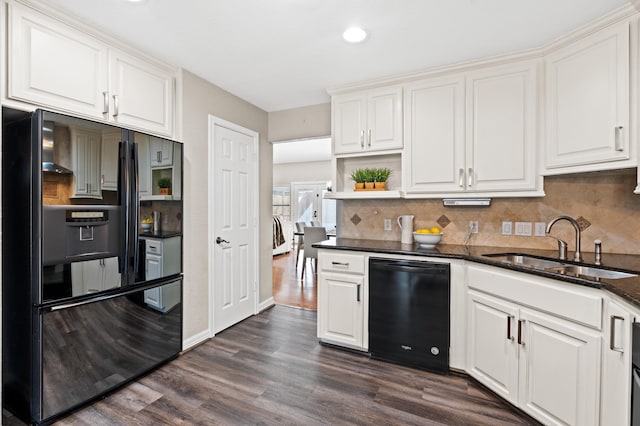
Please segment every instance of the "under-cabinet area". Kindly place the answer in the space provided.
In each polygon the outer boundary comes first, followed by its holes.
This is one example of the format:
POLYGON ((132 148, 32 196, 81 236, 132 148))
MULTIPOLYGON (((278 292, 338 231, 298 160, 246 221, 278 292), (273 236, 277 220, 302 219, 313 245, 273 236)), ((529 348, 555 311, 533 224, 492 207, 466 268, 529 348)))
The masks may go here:
MULTIPOLYGON (((420 249, 398 243, 367 240, 338 239, 338 242, 319 243, 318 280, 318 338, 325 343, 376 355, 372 337, 372 319, 380 316, 371 310, 381 309, 375 299, 372 281, 376 279, 372 264, 382 259, 389 264, 429 266, 444 265, 450 270, 448 298, 438 298, 438 308, 424 302, 417 309, 410 301, 419 299, 415 290, 408 291, 389 277, 375 285, 395 289, 384 307, 387 323, 385 327, 375 326, 375 333, 390 334, 387 340, 397 351, 410 352, 419 345, 395 342, 401 333, 391 331, 400 324, 388 310, 400 299, 406 306, 403 318, 419 318, 402 323, 410 335, 414 327, 422 329, 437 328, 437 320, 427 320, 438 309, 448 309, 448 369, 467 373, 505 400, 546 425, 598 425, 629 424, 631 408, 631 329, 636 318, 640 318, 640 307, 620 296, 607 291, 609 284, 566 282, 564 276, 553 280, 550 275, 540 276, 503 266, 496 257, 484 257, 480 246, 475 253, 458 246, 442 247, 435 251, 420 249), (422 325, 420 317, 427 319, 422 325)), ((420 356, 423 366, 386 355, 379 358, 415 367, 437 370, 428 362, 443 349, 428 343, 429 336, 419 338, 428 349, 420 356)), ((412 271, 419 275, 421 268, 412 271)))

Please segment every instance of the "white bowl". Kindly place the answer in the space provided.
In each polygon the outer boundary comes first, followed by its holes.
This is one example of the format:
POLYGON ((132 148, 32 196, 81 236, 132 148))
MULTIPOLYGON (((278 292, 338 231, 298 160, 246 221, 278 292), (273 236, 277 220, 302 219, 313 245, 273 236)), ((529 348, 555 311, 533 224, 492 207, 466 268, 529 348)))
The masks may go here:
POLYGON ((442 238, 443 233, 435 234, 419 234, 413 231, 414 240, 419 243, 420 247, 425 248, 434 248, 436 244, 440 242, 442 238))
POLYGON ((153 225, 153 223, 141 223, 141 228, 142 226, 143 231, 150 231, 153 225))

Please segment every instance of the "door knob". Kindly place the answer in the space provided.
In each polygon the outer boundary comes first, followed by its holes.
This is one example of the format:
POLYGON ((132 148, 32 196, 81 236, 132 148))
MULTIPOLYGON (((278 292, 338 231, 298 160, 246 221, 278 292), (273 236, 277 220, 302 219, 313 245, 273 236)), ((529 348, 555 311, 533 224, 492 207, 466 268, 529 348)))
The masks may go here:
POLYGON ((229 241, 225 240, 218 236, 216 239, 216 244, 226 243, 229 244, 229 241))

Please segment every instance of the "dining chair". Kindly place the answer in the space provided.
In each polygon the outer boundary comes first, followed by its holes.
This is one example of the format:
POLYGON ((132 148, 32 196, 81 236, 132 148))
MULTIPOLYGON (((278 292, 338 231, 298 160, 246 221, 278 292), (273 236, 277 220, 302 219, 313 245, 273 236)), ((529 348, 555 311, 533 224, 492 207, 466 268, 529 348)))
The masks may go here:
POLYGON ((317 270, 317 248, 312 247, 313 244, 317 242, 328 240, 325 227, 304 227, 305 248, 303 254, 303 267, 302 272, 301 279, 304 279, 304 274, 306 267, 307 263, 307 259, 314 259, 315 267, 316 272, 317 270))
POLYGON ((318 221, 311 221, 311 226, 315 227, 319 227, 322 226, 322 223, 318 221))
MULTIPOLYGON (((304 249, 304 236, 302 235, 296 235, 296 270, 298 265, 299 253, 301 249, 304 249)), ((296 232, 300 233, 304 233, 304 228, 307 224, 304 222, 296 222, 295 224, 296 228, 296 232)))

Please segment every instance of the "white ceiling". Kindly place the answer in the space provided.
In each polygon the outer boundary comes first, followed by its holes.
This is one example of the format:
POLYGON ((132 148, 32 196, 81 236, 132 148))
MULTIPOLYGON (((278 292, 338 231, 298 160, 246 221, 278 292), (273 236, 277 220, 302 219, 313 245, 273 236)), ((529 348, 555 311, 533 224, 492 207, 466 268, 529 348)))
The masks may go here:
POLYGON ((466 60, 540 46, 628 2, 628 0, 179 0, 146 0, 137 5, 124 0, 47 0, 52 4, 118 36, 125 41, 159 58, 188 70, 267 111, 273 111, 328 102, 327 88, 355 82, 410 72, 466 60), (363 44, 349 45, 341 39, 342 32, 350 25, 361 25, 370 35, 363 44))

